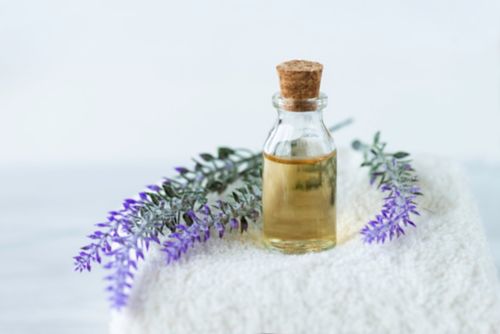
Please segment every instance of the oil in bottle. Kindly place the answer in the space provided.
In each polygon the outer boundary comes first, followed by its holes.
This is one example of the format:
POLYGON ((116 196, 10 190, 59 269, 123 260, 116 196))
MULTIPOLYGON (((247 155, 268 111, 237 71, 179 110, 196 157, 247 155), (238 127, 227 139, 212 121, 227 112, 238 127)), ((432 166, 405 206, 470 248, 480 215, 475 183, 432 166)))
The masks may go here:
POLYGON ((328 155, 306 158, 282 158, 270 155, 264 154, 263 200, 264 222, 264 238, 269 245, 289 253, 297 253, 322 250, 334 246, 336 241, 336 151, 328 155))

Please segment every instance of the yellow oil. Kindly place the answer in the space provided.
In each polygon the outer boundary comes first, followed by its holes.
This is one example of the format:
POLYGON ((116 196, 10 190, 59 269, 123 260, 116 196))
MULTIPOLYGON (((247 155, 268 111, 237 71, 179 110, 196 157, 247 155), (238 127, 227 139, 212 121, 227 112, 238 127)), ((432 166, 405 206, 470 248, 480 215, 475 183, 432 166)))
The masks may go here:
POLYGON ((300 253, 323 250, 335 246, 336 240, 336 151, 328 155, 303 159, 293 158, 283 158, 264 154, 263 185, 263 228, 264 240, 267 245, 287 253, 300 253))

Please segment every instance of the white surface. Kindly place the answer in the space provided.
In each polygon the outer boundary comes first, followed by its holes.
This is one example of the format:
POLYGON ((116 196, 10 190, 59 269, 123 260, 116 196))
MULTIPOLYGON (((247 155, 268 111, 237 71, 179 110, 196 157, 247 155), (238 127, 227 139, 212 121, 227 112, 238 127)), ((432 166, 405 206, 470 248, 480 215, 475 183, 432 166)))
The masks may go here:
POLYGON ((338 237, 339 244, 335 249, 315 254, 291 256, 265 250, 247 238, 211 241, 207 246, 197 246, 187 259, 168 267, 164 266, 165 257, 160 251, 152 251, 136 280, 128 306, 123 312, 113 314, 111 333, 121 334, 192 333, 202 332, 217 333, 325 333, 333 330, 339 333, 492 333, 500 331, 500 298, 498 281, 477 210, 464 181, 464 176, 458 167, 448 161, 421 156, 416 159, 415 166, 419 173, 422 190, 426 195, 420 199, 422 217, 416 220, 419 228, 408 231, 407 237, 382 246, 363 245, 358 234, 359 229, 380 205, 380 195, 369 188, 365 171, 358 168, 360 160, 341 151, 339 162, 338 237))
POLYGON ((491 250, 494 256, 498 274, 500 274, 500 218, 499 209, 500 187, 500 164, 488 164, 476 162, 469 162, 465 164, 467 172, 467 178, 471 189, 475 197, 475 201, 478 205, 485 228, 485 232, 489 242, 491 250))
MULTIPOLYGON (((25 168, 0 168, 0 228, 0 256, 2 262, 0 272, 0 333, 18 334, 33 333, 47 334, 88 333, 100 334, 107 332, 108 310, 103 280, 104 272, 98 270, 89 274, 79 274, 72 271, 72 257, 80 246, 86 242, 85 236, 93 230, 93 224, 102 220, 108 210, 118 207, 122 199, 134 194, 146 184, 171 174, 171 163, 134 165, 128 164, 29 167, 25 168)), ((496 267, 500 270, 500 227, 497 210, 500 193, 500 165, 487 165, 480 163, 466 164, 472 187, 481 211, 488 239, 495 254, 496 267)))
POLYGON ((353 116, 357 122, 337 139, 340 145, 346 145, 353 136, 381 129, 386 139, 411 152, 432 152, 465 159, 479 158, 500 161, 500 82, 500 26, 498 22, 500 2, 496 0, 346 1, 295 0, 265 1, 128 1, 124 0, 49 1, 0 1, 0 164, 104 161, 157 159, 168 154, 183 162, 194 152, 209 150, 222 143, 233 143, 238 146, 260 148, 276 116, 269 100, 278 87, 274 65, 289 58, 309 58, 326 64, 322 89, 331 97, 326 113, 327 123, 353 116))

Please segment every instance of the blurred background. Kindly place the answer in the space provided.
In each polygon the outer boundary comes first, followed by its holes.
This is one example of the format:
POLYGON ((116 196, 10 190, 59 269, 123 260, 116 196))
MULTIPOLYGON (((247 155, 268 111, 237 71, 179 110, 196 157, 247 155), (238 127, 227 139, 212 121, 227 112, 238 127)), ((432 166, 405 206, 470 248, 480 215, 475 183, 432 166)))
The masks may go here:
POLYGON ((500 227, 496 212, 500 190, 500 1, 487 0, 353 1, 77 1, 0 1, 0 212, 0 253, 4 263, 0 270, 0 333, 105 333, 108 314, 101 273, 74 275, 71 258, 96 223, 103 219, 107 211, 120 205, 121 199, 139 191, 143 186, 171 173, 172 166, 183 163, 198 152, 213 151, 218 144, 260 149, 276 117, 269 98, 278 88, 275 65, 285 60, 299 58, 319 61, 325 65, 321 89, 331 98, 324 117, 329 125, 351 116, 356 121, 335 136, 339 147, 346 147, 354 137, 367 140, 379 129, 390 147, 416 153, 431 153, 462 162, 478 203, 496 262, 500 268, 500 227))

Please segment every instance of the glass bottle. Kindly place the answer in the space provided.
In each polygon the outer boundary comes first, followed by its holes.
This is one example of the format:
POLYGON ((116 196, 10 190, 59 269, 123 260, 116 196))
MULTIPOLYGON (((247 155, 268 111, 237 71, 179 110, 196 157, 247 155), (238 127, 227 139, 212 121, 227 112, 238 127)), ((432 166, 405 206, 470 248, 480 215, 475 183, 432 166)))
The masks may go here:
POLYGON ((322 64, 303 61, 290 61, 277 66, 281 82, 281 93, 276 93, 273 97, 273 104, 278 112, 278 119, 264 144, 263 191, 263 230, 264 240, 267 245, 287 253, 299 253, 324 250, 333 247, 336 242, 336 150, 332 136, 323 122, 322 113, 327 104, 327 96, 319 91, 319 83, 321 76, 322 64), (313 75, 319 69, 319 77, 313 75), (311 88, 311 80, 317 82, 311 88))

